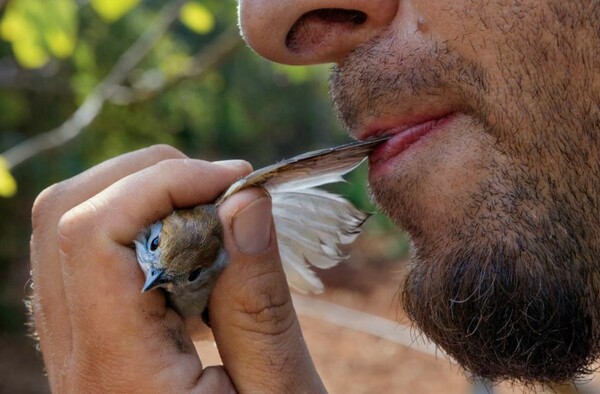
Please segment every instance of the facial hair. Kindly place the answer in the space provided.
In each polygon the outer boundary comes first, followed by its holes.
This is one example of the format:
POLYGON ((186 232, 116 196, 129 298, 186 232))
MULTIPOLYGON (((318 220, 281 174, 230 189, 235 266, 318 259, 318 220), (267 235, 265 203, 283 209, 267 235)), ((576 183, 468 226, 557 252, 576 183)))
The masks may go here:
MULTIPOLYGON (((443 158, 453 157, 452 147, 435 147, 435 153, 416 160, 410 169, 397 168, 393 175, 370 180, 373 201, 412 236, 411 266, 404 285, 403 302, 407 314, 426 335, 470 372, 492 381, 516 380, 528 383, 566 382, 587 374, 600 353, 600 178, 598 143, 600 128, 598 87, 585 86, 586 77, 570 78, 559 70, 558 57, 566 57, 569 62, 589 63, 590 73, 598 62, 598 38, 586 48, 566 48, 580 42, 564 24, 567 17, 580 22, 586 7, 549 2, 555 7, 530 26, 544 26, 556 36, 557 47, 543 53, 537 48, 534 31, 528 36, 516 31, 509 51, 498 56, 499 77, 489 76, 483 66, 458 54, 450 44, 403 46, 402 53, 394 52, 395 31, 390 30, 357 48, 331 75, 331 95, 339 116, 351 133, 361 128, 364 118, 393 114, 394 109, 420 100, 425 102, 441 95, 468 118, 460 135, 464 141, 474 141, 477 152, 454 169, 469 180, 469 170, 475 174, 459 196, 449 189, 435 189, 436 171, 444 167, 443 158), (447 213, 431 213, 423 200, 439 200, 447 213), (437 197, 426 193, 437 190, 437 197)), ((597 10, 588 21, 599 31, 597 10)), ((493 27, 493 16, 480 15, 493 27)))

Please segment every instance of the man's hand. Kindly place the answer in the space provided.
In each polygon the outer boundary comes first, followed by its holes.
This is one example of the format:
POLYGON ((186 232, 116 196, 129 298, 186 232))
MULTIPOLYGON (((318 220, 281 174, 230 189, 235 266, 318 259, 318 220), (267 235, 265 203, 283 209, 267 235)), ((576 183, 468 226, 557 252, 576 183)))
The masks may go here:
POLYGON ((157 146, 117 157, 71 179, 50 187, 39 196, 33 208, 33 234, 31 242, 31 260, 34 291, 32 301, 34 318, 51 386, 53 391, 82 392, 161 392, 197 391, 202 392, 313 392, 324 391, 304 343, 279 260, 268 198, 256 190, 241 192, 222 205, 219 212, 224 225, 226 248, 231 257, 230 264, 217 283, 210 301, 211 323, 225 367, 204 369, 180 317, 166 306, 164 296, 159 292, 140 293, 144 277, 138 266, 131 243, 141 229, 176 209, 213 201, 229 184, 250 171, 250 165, 240 161, 213 163, 187 159, 183 154, 169 147, 157 146))

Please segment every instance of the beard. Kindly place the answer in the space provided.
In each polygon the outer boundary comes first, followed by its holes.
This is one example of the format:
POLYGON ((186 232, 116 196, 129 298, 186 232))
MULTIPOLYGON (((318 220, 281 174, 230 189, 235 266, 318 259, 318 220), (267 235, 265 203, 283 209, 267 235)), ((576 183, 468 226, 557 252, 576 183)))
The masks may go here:
MULTIPOLYGON (((369 179, 373 201, 401 227, 408 231, 412 241, 411 265, 403 290, 403 304, 408 317, 430 338, 471 373, 492 381, 515 380, 527 383, 558 383, 570 381, 591 372, 590 366, 600 353, 600 196, 597 135, 600 129, 599 110, 589 110, 590 102, 600 103, 598 92, 572 81, 549 77, 561 65, 548 66, 548 53, 536 55, 533 35, 529 40, 512 42, 513 60, 505 51, 499 57, 509 65, 498 64, 499 76, 488 75, 479 63, 461 56, 449 44, 404 46, 394 53, 394 32, 388 31, 355 50, 334 70, 331 79, 331 96, 339 117, 351 132, 362 129, 367 118, 393 114, 397 107, 418 111, 443 96, 465 119, 460 130, 449 130, 454 136, 437 138, 446 144, 430 144, 429 149, 390 174, 369 179), (572 100, 560 99, 568 83, 572 100), (514 59, 529 59, 524 66, 514 59), (530 96, 530 87, 536 87, 535 97, 530 96)), ((573 37, 560 37, 569 43, 573 37)))
MULTIPOLYGON (((529 215, 505 212, 502 218, 465 217, 462 223, 457 222, 430 232, 425 229, 414 235, 410 268, 405 280, 402 297, 405 312, 424 334, 442 348, 470 373, 492 381, 514 380, 526 383, 560 383, 570 381, 592 372, 590 366, 598 356, 600 340, 598 304, 599 285, 597 264, 588 247, 581 242, 581 230, 567 232, 563 225, 572 214, 570 207, 556 207, 551 216, 532 222, 529 215), (440 235, 441 230, 452 233, 440 235)), ((375 202, 390 214, 399 210, 393 208, 398 201, 388 183, 375 182, 370 186, 375 202)), ((471 197, 479 201, 490 191, 488 184, 471 197)))

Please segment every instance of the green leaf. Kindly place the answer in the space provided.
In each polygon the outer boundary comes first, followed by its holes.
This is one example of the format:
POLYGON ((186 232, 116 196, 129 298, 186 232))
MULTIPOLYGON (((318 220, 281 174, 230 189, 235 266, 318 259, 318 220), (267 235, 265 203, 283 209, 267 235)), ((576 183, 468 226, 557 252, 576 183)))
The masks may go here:
POLYGON ((5 13, 0 23, 0 37, 11 43, 16 60, 25 68, 37 68, 46 64, 52 56, 63 59, 71 56, 76 45, 77 35, 77 6, 74 0, 23 0, 9 2, 5 13))
POLYGON ((88 42, 84 41, 80 41, 77 46, 73 55, 73 61, 76 66, 78 70, 92 71, 96 70, 97 66, 97 60, 96 55, 94 51, 91 47, 88 42))
POLYGON ((190 1, 182 6, 180 13, 180 18, 182 23, 191 30, 199 34, 206 34, 212 31, 215 25, 215 20, 213 14, 203 5, 195 1, 190 1))
POLYGON ((47 42, 50 52, 58 58, 64 59, 70 57, 74 51, 75 41, 68 35, 64 31, 57 30, 48 32, 46 36, 47 42))
POLYGON ((15 180, 9 170, 8 166, 8 162, 0 155, 0 197, 8 198, 15 195, 17 190, 17 184, 15 180))
POLYGON ((293 66, 274 63, 272 65, 275 70, 283 75, 285 75, 291 83, 296 84, 300 84, 308 81, 311 77, 311 69, 306 66, 293 66))
POLYGON ((135 7, 141 0, 91 0, 90 3, 92 7, 96 12, 105 22, 109 23, 114 22, 118 20, 135 7))
POLYGON ((85 71, 76 72, 71 78, 70 83, 71 87, 76 94, 76 96, 78 103, 82 103, 85 98, 91 93, 98 83, 98 81, 94 74, 85 71))
POLYGON ((58 58, 65 59, 71 56, 74 52, 77 40, 77 25, 78 20, 77 11, 78 11, 76 3, 72 0, 57 0, 51 1, 45 0, 44 2, 49 6, 46 14, 38 17, 44 19, 45 23, 43 34, 44 40, 50 52, 58 58))
POLYGON ((26 17, 17 9, 12 5, 16 2, 11 2, 8 7, 0 25, 0 36, 5 40, 10 41, 14 41, 26 36, 32 27, 26 17))
POLYGON ((21 66, 31 69, 39 68, 45 65, 49 61, 50 57, 48 53, 44 48, 34 41, 24 40, 20 40, 12 43, 12 46, 15 57, 21 66))

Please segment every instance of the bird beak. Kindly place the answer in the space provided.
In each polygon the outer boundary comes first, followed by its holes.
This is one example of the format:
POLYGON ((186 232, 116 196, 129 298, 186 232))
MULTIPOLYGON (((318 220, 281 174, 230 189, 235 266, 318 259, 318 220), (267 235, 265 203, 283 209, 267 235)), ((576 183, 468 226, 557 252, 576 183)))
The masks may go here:
POLYGON ((165 283, 163 275, 164 273, 164 269, 151 268, 150 272, 146 279, 146 281, 142 289, 142 293, 152 289, 164 283, 165 283))

